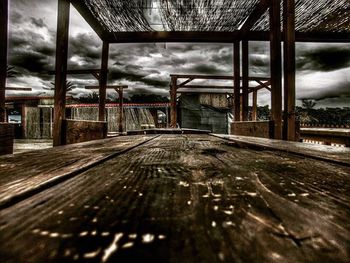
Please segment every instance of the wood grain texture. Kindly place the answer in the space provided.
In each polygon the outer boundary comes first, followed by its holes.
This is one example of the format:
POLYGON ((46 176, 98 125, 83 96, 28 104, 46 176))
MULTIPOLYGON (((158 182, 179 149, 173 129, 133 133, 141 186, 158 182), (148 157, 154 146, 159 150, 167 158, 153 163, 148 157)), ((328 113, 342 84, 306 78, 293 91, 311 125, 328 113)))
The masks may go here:
POLYGON ((6 207, 17 201, 22 199, 39 191, 73 176, 80 172, 92 167, 94 165, 145 142, 154 137, 150 135, 148 136, 134 136, 132 137, 126 136, 103 140, 94 141, 64 146, 38 151, 29 152, 17 155, 0 157, 0 207, 6 207))
POLYGON ((311 144, 307 143, 291 142, 262 138, 244 136, 228 135, 220 135, 214 134, 215 137, 226 139, 233 142, 241 147, 246 147, 256 149, 267 149, 275 151, 281 151, 307 157, 347 166, 350 166, 350 149, 342 147, 335 147, 324 145, 311 144))
POLYGON ((299 157, 285 153, 237 148, 227 141, 207 135, 162 135, 157 138, 116 157, 56 186, 50 188, 15 205, 0 211, 0 256, 4 262, 190 262, 349 262, 350 244, 349 168, 299 157))
POLYGON ((6 122, 6 118, 5 95, 6 85, 8 58, 7 59, 8 47, 8 0, 3 0, 0 4, 0 40, 1 38, 0 45, 0 122, 6 122))
POLYGON ((4 123, 0 123, 0 155, 11 154, 13 153, 14 133, 14 128, 13 124, 4 123))
POLYGON ((70 120, 63 120, 63 129, 65 133, 65 144, 71 144, 107 138, 107 133, 108 129, 107 122, 103 121, 90 121, 70 120))
POLYGON ((232 122, 231 125, 231 134, 235 135, 239 135, 256 137, 269 138, 273 138, 274 130, 274 128, 273 121, 244 121, 240 122, 232 122))

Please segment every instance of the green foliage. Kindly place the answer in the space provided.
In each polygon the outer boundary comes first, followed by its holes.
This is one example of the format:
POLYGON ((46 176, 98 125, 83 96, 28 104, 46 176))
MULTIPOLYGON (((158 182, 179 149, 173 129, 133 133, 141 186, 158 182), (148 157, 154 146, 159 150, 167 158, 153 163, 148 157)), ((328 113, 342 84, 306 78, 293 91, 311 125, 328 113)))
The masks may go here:
POLYGON ((260 120, 269 120, 270 118, 270 110, 268 105, 264 105, 266 106, 258 106, 257 109, 257 119, 260 120))
POLYGON ((302 107, 308 110, 313 109, 315 107, 316 103, 314 100, 306 99, 302 99, 302 107))
POLYGON ((94 92, 89 94, 78 98, 78 101, 81 103, 98 103, 99 101, 99 94, 96 92, 94 92))
MULTIPOLYGON (((313 101, 307 100, 306 104, 301 107, 296 107, 296 117, 299 122, 304 124, 315 125, 350 125, 350 107, 338 108, 322 108, 316 109, 312 108, 317 104, 313 101)), ((258 116, 258 120, 269 120, 271 115, 268 105, 264 106, 259 106, 257 109, 258 116)))
MULTIPOLYGON (((66 91, 69 92, 76 88, 76 85, 69 81, 66 81, 66 91)), ((44 87, 44 89, 54 91, 55 89, 55 83, 53 82, 49 83, 53 86, 48 87, 44 87)))
POLYGON ((169 102, 169 99, 166 97, 160 95, 152 94, 135 94, 130 97, 130 102, 135 103, 148 103, 165 102, 169 102))
POLYGON ((18 73, 14 68, 15 67, 7 65, 7 78, 14 78, 16 77, 18 73))
POLYGON ((296 107, 296 115, 298 120, 302 123, 313 125, 317 124, 332 125, 350 125, 350 107, 340 108, 325 108, 315 109, 296 107))

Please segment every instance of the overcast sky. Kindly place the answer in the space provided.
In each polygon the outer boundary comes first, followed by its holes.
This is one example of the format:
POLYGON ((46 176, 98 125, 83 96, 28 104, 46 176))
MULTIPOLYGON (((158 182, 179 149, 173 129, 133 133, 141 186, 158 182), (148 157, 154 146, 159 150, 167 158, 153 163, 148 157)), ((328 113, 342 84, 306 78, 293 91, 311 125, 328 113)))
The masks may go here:
MULTIPOLYGON (((110 46, 109 69, 109 84, 118 84, 129 85, 128 94, 143 93, 156 93, 161 95, 168 96, 170 74, 207 74, 228 75, 232 74, 232 45, 224 44, 174 44, 115 44, 110 46)), ((43 92, 43 87, 50 87, 54 77, 48 75, 47 71, 54 69, 57 10, 57 0, 10 0, 9 64, 14 67, 19 74, 15 79, 8 79, 8 86, 33 87, 33 94, 39 94, 43 92)), ((337 107, 350 106, 350 44, 297 43, 297 99, 316 99, 318 106, 337 107)), ((99 68, 102 42, 72 6, 71 13, 68 68, 72 69, 81 68, 99 68)), ((269 76, 269 46, 267 42, 250 42, 250 76, 269 76)), ((68 76, 68 79, 79 87, 75 92, 76 96, 87 92, 82 88, 86 85, 98 85, 97 81, 91 76, 68 76)), ((266 91, 260 91, 258 105, 264 105, 269 104, 270 94, 266 91)), ((218 82, 214 85, 228 84, 223 82, 218 82)), ((8 90, 7 95, 13 94, 8 90)))

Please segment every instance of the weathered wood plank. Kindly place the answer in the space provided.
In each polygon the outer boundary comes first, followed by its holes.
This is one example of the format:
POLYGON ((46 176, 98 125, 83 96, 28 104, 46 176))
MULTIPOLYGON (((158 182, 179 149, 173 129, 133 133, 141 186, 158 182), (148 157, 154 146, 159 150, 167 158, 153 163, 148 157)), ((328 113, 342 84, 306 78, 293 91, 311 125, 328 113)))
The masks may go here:
POLYGON ((283 53, 284 59, 283 58, 284 66, 284 115, 285 113, 283 126, 284 132, 283 136, 285 140, 293 141, 297 141, 296 134, 296 125, 295 102, 296 98, 295 81, 296 68, 295 61, 295 0, 283 0, 283 26, 285 34, 284 35, 284 43, 283 47, 284 51, 283 53))
POLYGON ((0 122, 6 122, 6 118, 5 97, 6 84, 7 72, 7 64, 8 42, 8 0, 3 0, 0 4, 0 40, 1 38, 0 45, 0 122))
POLYGON ((108 127, 107 126, 107 122, 103 121, 91 121, 71 120, 63 120, 63 129, 65 133, 65 144, 71 144, 107 138, 108 127))
POLYGON ((170 127, 172 128, 176 128, 177 126, 177 78, 175 77, 171 77, 170 92, 170 101, 171 105, 170 110, 170 122, 171 120, 170 127))
POLYGON ((349 210, 350 187, 349 168, 281 153, 237 148, 218 138, 200 135, 164 135, 126 153, 11 207, 0 211, 0 255, 5 262, 91 261, 106 262, 178 262, 180 258, 187 262, 349 262, 350 237, 349 210))
POLYGON ((38 151, 28 152, 12 156, 6 156, 0 157, 0 207, 7 206, 30 195, 77 174, 79 171, 83 171, 92 166, 127 150, 137 146, 154 137, 150 135, 148 136, 136 136, 130 137, 126 136, 109 139, 88 142, 64 146, 38 151))
POLYGON ((63 145, 63 141, 64 139, 62 131, 62 122, 65 118, 66 94, 67 61, 68 55, 69 22, 70 20, 70 2, 67 0, 59 0, 58 3, 57 28, 56 51, 56 64, 55 69, 56 73, 55 80, 54 105, 54 109, 53 138, 53 145, 58 146, 63 145))
POLYGON ((248 121, 248 116, 249 98, 248 99, 249 90, 248 92, 249 86, 249 42, 247 41, 242 41, 242 121, 248 121))
POLYGON ((269 15, 270 23, 270 63, 271 85, 271 118, 274 122, 274 139, 282 139, 282 68, 281 45, 281 34, 280 11, 280 6, 281 0, 270 1, 269 15))
POLYGON ((234 135, 239 135, 256 137, 267 138, 273 138, 274 130, 274 125, 273 121, 244 121, 240 122, 232 122, 231 125, 231 134, 234 135))
POLYGON ((241 108, 240 101, 240 91, 241 87, 240 82, 240 42, 236 41, 233 48, 234 49, 233 60, 234 83, 234 120, 236 121, 240 121, 240 106, 241 108))
POLYGON ((14 133, 14 128, 13 124, 4 123, 0 123, 0 155, 11 154, 13 153, 14 133))
POLYGON ((108 69, 109 49, 109 43, 105 42, 103 42, 102 52, 101 67, 100 75, 99 98, 99 121, 106 121, 105 114, 106 95, 107 81, 108 69))
POLYGON ((220 135, 214 134, 214 136, 225 139, 229 140, 240 145, 255 148, 266 149, 278 151, 282 151, 299 155, 311 158, 313 158, 343 165, 350 166, 350 149, 346 148, 339 147, 335 147, 324 145, 310 144, 295 142, 289 142, 277 140, 262 138, 244 136, 226 135, 220 135))

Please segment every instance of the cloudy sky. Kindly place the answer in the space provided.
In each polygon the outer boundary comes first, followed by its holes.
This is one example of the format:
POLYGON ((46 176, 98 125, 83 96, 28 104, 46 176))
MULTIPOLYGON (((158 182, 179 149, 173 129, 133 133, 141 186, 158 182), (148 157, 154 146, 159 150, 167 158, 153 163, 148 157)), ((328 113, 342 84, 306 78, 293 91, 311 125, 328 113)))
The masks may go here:
MULTIPOLYGON (((161 95, 168 96, 170 74, 209 74, 228 75, 232 74, 232 45, 222 44, 173 44, 127 44, 111 45, 109 61, 109 84, 118 84, 129 85, 128 94, 143 93, 156 93, 161 95)), ((19 73, 16 78, 8 79, 8 86, 33 87, 33 94, 42 94, 49 91, 42 89, 52 86, 53 77, 46 73, 54 69, 57 10, 57 0, 10 0, 10 8, 9 63, 19 73)), ((337 107, 350 106, 350 44, 297 43, 297 99, 316 99, 318 107, 337 107)), ((102 43, 93 31, 75 10, 71 8, 69 55, 68 68, 73 69, 99 68, 102 43)), ((262 42, 250 42, 250 76, 269 76, 269 44, 262 42)), ((79 87, 75 91, 75 95, 86 93, 83 86, 99 84, 92 76, 68 76, 69 80, 79 87)), ((269 104, 270 96, 268 92, 260 91, 258 105, 264 105, 269 104)), ((228 84, 223 82, 218 82, 214 85, 228 84)))

